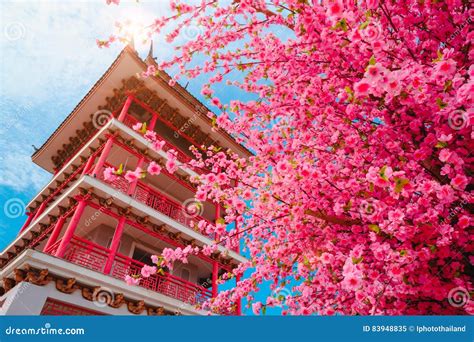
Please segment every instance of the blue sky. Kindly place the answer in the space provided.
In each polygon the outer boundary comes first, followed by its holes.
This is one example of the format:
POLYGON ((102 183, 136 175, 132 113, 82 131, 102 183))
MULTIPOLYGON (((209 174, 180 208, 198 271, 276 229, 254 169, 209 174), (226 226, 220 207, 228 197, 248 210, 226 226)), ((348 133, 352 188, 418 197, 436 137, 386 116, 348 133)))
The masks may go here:
MULTIPOLYGON (((123 46, 117 44, 108 49, 100 49, 96 46, 95 39, 108 37, 113 31, 115 22, 130 19, 149 24, 154 16, 163 14, 167 5, 164 1, 152 1, 141 5, 131 2, 118 6, 105 4, 105 0, 87 1, 8 1, 1 0, 0 5, 1 18, 0 45, 0 71, 1 75, 0 90, 0 204, 0 248, 6 246, 17 233, 25 219, 24 206, 48 181, 51 176, 31 162, 31 156, 34 151, 32 145, 39 147, 70 112, 113 61, 123 46)), ((155 47, 155 52, 165 59, 172 52, 155 47)), ((142 55, 146 54, 148 46, 137 42, 137 48, 142 55)))
MULTIPOLYGON (((17 234, 25 220, 24 207, 31 199, 49 180, 52 176, 30 161, 34 146, 40 147, 43 143, 83 97, 113 61, 123 46, 117 43, 108 49, 98 49, 96 39, 107 38, 113 31, 115 22, 130 19, 148 24, 156 17, 167 13, 167 1, 142 1, 139 5, 134 1, 108 6, 102 0, 90 1, 9 1, 1 0, 0 5, 0 123, 0 250, 7 246, 17 234)), ((174 51, 155 37, 154 42, 155 55, 160 60, 170 56, 174 51)), ((190 82, 188 90, 203 101, 199 91, 203 78, 190 82)), ((225 102, 238 95, 219 88, 215 93, 225 102)), ((141 55, 145 57, 149 46, 136 40, 136 48, 141 55)), ((192 36, 198 29, 194 27, 187 31, 192 36)), ((265 295, 257 296, 263 299, 270 291, 265 291, 265 295)))

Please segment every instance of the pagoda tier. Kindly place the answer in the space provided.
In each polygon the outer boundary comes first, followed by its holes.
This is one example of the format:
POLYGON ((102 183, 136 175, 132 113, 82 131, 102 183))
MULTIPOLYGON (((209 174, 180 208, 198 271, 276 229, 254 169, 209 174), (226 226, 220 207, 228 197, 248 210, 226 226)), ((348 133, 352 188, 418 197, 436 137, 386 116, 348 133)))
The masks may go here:
MULTIPOLYGON (((178 109, 173 109, 171 100, 162 98, 143 81, 135 78, 134 62, 143 70, 147 67, 138 62, 136 52, 124 49, 112 66, 111 79, 119 73, 122 78, 121 87, 114 90, 86 121, 81 109, 73 117, 66 120, 34 157, 35 162, 54 173, 53 178, 28 205, 28 217, 18 236, 0 255, 0 276, 3 280, 0 295, 5 301, 26 282, 35 285, 31 290, 44 299, 33 314, 43 314, 66 311, 88 314, 124 314, 121 304, 127 303, 128 312, 135 314, 169 314, 177 312, 187 314, 207 314, 200 309, 200 304, 218 295, 218 278, 247 260, 239 254, 240 237, 238 232, 228 236, 218 236, 199 231, 197 223, 201 221, 212 223, 219 218, 222 211, 219 204, 207 202, 198 205, 198 212, 190 212, 186 205, 194 201, 196 188, 189 178, 207 171, 190 167, 187 163, 192 156, 188 147, 201 145, 228 146, 235 144, 224 132, 213 134, 208 123, 180 115, 178 109), (151 255, 160 255, 164 248, 211 245, 218 244, 216 252, 209 256, 202 254, 190 256, 187 264, 176 261, 172 270, 166 269, 147 278, 142 278, 137 286, 128 286, 123 279, 127 276, 139 276, 143 265, 151 265, 151 255), (145 169, 151 161, 162 165, 162 173, 129 182, 122 177, 109 181, 104 179, 104 168, 123 164, 125 170, 145 169), (137 123, 146 123, 147 129, 155 132, 165 143, 162 150, 153 150, 150 142, 132 128, 137 123), (98 308, 83 302, 92 301, 97 307, 94 297, 99 289, 109 288, 113 300, 98 308), (174 174, 166 171, 167 151, 175 150, 180 168, 174 174), (51 294, 53 286, 61 293, 73 293, 81 288, 82 297, 70 302, 61 295, 51 294), (82 128, 74 130, 80 120, 82 128), (43 292, 36 286, 45 286, 43 292), (66 139, 70 142, 61 144, 66 139)), ((5 314, 23 314, 13 301, 0 309, 5 314)), ((98 101, 107 81, 102 80, 102 85, 88 96, 88 101, 98 101)), ((225 311, 217 314, 240 314, 240 302, 235 302, 225 311)), ((181 95, 175 93, 172 101, 196 101, 181 89, 181 95)), ((248 153, 238 147, 239 153, 248 153)), ((87 100, 82 108, 88 108, 87 100)))

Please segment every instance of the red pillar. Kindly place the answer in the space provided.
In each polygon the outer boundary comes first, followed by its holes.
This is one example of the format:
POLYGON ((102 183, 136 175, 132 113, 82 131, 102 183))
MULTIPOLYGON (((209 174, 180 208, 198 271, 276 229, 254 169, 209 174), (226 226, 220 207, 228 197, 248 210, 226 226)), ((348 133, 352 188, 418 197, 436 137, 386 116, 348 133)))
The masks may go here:
POLYGON ((72 238, 87 204, 86 200, 80 200, 76 209, 68 226, 62 239, 56 252, 55 256, 61 258, 63 257, 68 246, 72 238))
POLYGON ((44 211, 46 207, 47 203, 46 201, 43 201, 37 211, 32 220, 36 220, 44 211))
POLYGON ((158 117, 157 115, 153 114, 149 124, 148 129, 149 130, 153 131, 156 125, 156 124, 158 117))
POLYGON ((27 217, 28 216, 24 224, 21 229, 20 228, 19 234, 21 233, 29 226, 33 219, 35 215, 32 214, 34 213, 27 213, 27 217))
POLYGON ((123 122, 125 117, 127 113, 129 108, 133 101, 133 98, 130 94, 127 98, 123 107, 120 114, 119 113, 118 120, 121 122, 123 122))
MULTIPOLYGON (((135 181, 131 183, 130 184, 127 194, 132 196, 136 188, 138 181, 137 179, 136 181, 135 181)), ((142 155, 138 161, 137 166, 137 168, 142 166, 145 161, 145 159, 142 155)))
POLYGON ((113 238, 111 243, 110 250, 106 264, 104 268, 104 274, 109 274, 112 268, 114 259, 115 259, 123 232, 125 223, 125 218, 123 215, 119 220, 115 230, 113 238))
POLYGON ((218 286, 217 282, 218 278, 218 270, 219 272, 218 264, 215 260, 213 263, 212 280, 212 296, 213 298, 217 296, 218 292, 218 286))
POLYGON ((57 240, 62 230, 62 228, 66 220, 66 216, 61 216, 57 221, 49 238, 44 248, 43 247, 43 252, 46 252, 57 240))
POLYGON ((108 156, 113 145, 113 141, 114 139, 113 137, 109 137, 105 145, 103 150, 100 155, 99 159, 93 170, 91 174, 95 178, 102 168, 108 156))
POLYGON ((84 175, 88 173, 88 172, 91 168, 95 160, 96 157, 93 153, 88 159, 85 165, 81 175, 84 175))
MULTIPOLYGON (((241 314, 242 316, 242 312, 241 299, 239 299, 236 304, 236 315, 240 316, 241 314)), ((240 275, 238 276, 236 276, 236 288, 237 286, 237 285, 241 278, 240 275)))

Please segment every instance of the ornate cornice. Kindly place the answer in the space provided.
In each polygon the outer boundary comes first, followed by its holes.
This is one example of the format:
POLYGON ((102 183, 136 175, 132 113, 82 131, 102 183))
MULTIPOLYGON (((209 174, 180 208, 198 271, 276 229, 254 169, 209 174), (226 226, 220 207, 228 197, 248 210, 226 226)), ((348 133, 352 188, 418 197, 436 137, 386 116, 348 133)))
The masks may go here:
POLYGON ((180 315, 180 312, 173 312, 162 307, 158 307, 146 304, 144 300, 136 301, 125 297, 123 293, 116 293, 111 291, 107 288, 99 286, 90 286, 79 282, 74 278, 64 278, 50 273, 48 269, 38 269, 25 264, 22 269, 15 269, 14 272, 15 279, 11 278, 4 278, 2 282, 2 287, 0 287, 0 296, 4 295, 15 286, 22 282, 27 282, 39 286, 44 286, 53 281, 57 290, 62 293, 72 294, 79 290, 83 298, 92 302, 97 302, 102 306, 107 306, 114 309, 118 309, 125 305, 130 313, 138 315, 145 311, 150 315, 180 315))

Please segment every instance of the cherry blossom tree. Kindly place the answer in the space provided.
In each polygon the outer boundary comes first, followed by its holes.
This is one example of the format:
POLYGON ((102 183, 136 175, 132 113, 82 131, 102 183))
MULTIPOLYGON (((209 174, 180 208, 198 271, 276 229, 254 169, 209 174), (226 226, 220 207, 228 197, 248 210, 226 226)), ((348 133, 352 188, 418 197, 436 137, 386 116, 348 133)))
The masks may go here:
MULTIPOLYGON (((267 307, 281 306, 283 314, 361 315, 382 314, 473 314, 472 285, 474 240, 472 236, 472 175, 474 76, 472 19, 474 11, 466 0, 434 1, 405 0, 397 1, 252 1, 248 0, 184 2, 171 0, 173 16, 156 18, 149 33, 165 36, 170 44, 178 42, 175 58, 159 63, 158 69, 178 69, 170 85, 182 78, 208 77, 201 92, 218 111, 209 114, 216 127, 227 131, 255 154, 246 160, 229 151, 219 150, 212 146, 195 148, 193 166, 210 169, 210 173, 194 179, 198 186, 196 200, 219 202, 226 208, 225 223, 237 222, 238 232, 219 221, 215 225, 198 224, 202 231, 220 233, 220 242, 232 247, 237 233, 243 241, 250 260, 225 277, 231 278, 249 273, 234 289, 222 292, 203 307, 217 310, 235 304, 239 298, 247 298, 255 313, 263 313, 267 307), (214 91, 224 87, 251 94, 256 99, 249 101, 235 99, 226 104, 214 91), (274 294, 262 302, 253 300, 263 281, 271 281, 274 294), (181 43, 180 37, 192 24, 202 30, 195 39, 181 43)), ((201 252, 193 248, 166 251, 157 262, 158 266, 185 259, 190 254, 201 252)), ((206 246, 202 252, 211 254, 216 246, 206 246)), ((175 172, 176 166, 171 164, 168 171, 175 172)))

